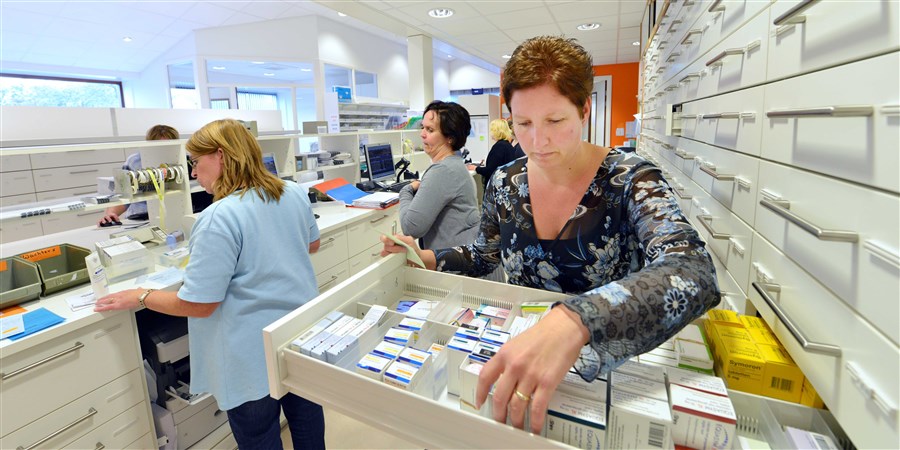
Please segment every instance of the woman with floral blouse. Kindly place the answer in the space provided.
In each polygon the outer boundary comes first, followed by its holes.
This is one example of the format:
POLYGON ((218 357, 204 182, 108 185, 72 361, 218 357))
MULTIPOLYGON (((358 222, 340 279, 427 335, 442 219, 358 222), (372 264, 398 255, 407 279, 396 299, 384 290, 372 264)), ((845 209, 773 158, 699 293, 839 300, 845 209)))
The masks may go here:
MULTIPOLYGON (((573 39, 543 36, 527 40, 516 49, 504 70, 501 89, 512 116, 515 132, 527 157, 498 168, 486 188, 479 234, 474 244, 455 248, 417 251, 428 268, 475 277, 487 274, 500 264, 512 284, 571 294, 532 328, 506 343, 480 374, 476 398, 479 408, 493 385, 493 418, 523 428, 526 409, 530 409, 531 431, 540 433, 551 396, 572 365, 588 382, 636 355, 653 349, 720 301, 715 271, 702 239, 685 218, 659 168, 634 153, 624 153, 582 141, 582 129, 590 114, 593 73, 591 56, 573 39)), ((387 241, 383 254, 406 250, 387 241)))

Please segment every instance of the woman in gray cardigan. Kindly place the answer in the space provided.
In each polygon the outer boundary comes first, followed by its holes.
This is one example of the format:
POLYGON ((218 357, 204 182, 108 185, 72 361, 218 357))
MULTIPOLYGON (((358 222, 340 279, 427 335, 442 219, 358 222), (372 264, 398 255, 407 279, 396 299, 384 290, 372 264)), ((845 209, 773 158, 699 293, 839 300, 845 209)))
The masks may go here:
POLYGON ((421 181, 414 181, 400 191, 400 221, 403 233, 422 240, 422 248, 445 248, 473 242, 479 229, 480 215, 477 209, 475 184, 459 153, 471 129, 469 114, 461 105, 451 102, 434 101, 427 106, 423 115, 421 135, 425 151, 432 160, 432 164, 424 173, 421 181))

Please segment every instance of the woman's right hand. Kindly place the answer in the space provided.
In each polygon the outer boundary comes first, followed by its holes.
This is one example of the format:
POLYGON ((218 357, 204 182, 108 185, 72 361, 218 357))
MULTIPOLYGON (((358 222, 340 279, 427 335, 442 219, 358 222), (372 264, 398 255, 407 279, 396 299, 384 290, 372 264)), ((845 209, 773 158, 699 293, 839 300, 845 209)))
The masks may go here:
MULTIPOLYGON (((413 237, 399 234, 395 234, 394 237, 406 244, 415 251, 425 264, 427 270, 434 270, 436 267, 436 261, 433 250, 424 250, 419 247, 413 237)), ((407 248, 395 242, 387 236, 383 235, 380 238, 384 246, 380 254, 383 257, 396 253, 407 253, 407 248)))
POLYGON ((98 225, 105 224, 103 223, 108 223, 121 222, 118 214, 107 209, 104 216, 98 221, 98 225))

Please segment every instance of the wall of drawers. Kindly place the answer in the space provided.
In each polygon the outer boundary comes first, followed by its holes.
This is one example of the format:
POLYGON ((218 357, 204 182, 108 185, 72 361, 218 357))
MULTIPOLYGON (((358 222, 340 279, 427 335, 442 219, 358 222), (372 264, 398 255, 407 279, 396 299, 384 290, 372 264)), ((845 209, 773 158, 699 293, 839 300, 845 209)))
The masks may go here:
POLYGON ((133 316, 130 312, 122 312, 49 339, 30 338, 5 348, 0 366, 3 400, 0 404, 0 448, 104 448, 155 448, 155 436, 133 316))
POLYGON ((894 1, 844 2, 781 0, 773 1, 670 1, 641 63, 642 132, 637 151, 660 166, 672 186, 686 215, 702 234, 715 260, 726 305, 741 312, 758 313, 770 324, 858 448, 895 448, 900 440, 900 347, 900 154, 900 4, 894 1))

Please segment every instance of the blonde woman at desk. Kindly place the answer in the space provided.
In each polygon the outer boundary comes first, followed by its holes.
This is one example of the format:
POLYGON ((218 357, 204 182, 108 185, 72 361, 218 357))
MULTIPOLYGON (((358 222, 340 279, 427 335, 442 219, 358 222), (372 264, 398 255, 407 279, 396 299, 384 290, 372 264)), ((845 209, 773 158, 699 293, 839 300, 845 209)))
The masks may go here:
POLYGON ((192 393, 209 392, 216 398, 219 408, 226 411, 233 434, 240 448, 281 448, 279 415, 282 410, 288 420, 294 449, 324 449, 324 416, 321 406, 290 393, 278 400, 269 397, 262 331, 264 327, 315 297, 318 291, 310 255, 319 249, 319 231, 307 196, 296 183, 286 183, 268 172, 263 165, 259 144, 239 121, 227 119, 212 122, 194 133, 186 144, 195 174, 201 186, 214 196, 214 203, 202 212, 193 227, 190 244, 191 258, 185 270, 183 286, 176 292, 133 289, 107 295, 96 302, 95 311, 146 308, 165 314, 188 317, 192 393))
MULTIPOLYGON (((659 168, 634 153, 624 153, 583 141, 580 135, 590 112, 593 75, 591 57, 577 41, 543 35, 523 42, 514 52, 504 69, 501 88, 526 157, 499 169, 489 182, 483 202, 479 236, 467 245, 452 248, 416 251, 429 269, 479 277, 501 266, 512 284, 570 294, 533 327, 507 342, 480 372, 475 402, 481 407, 493 385, 493 419, 523 429, 527 409, 530 414, 531 432, 541 432, 550 398, 572 365, 588 383, 634 356, 652 350, 720 301, 714 266, 697 231, 688 223, 659 168)), ((405 252, 405 248, 385 238, 382 254, 405 252)), ((400 238, 414 246, 409 236, 400 238)))

